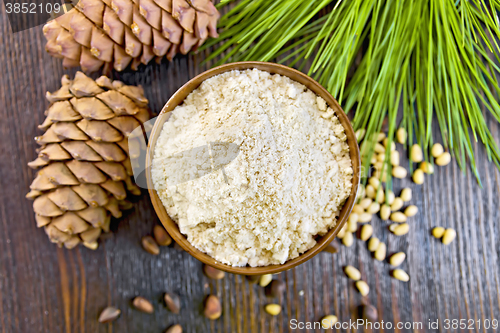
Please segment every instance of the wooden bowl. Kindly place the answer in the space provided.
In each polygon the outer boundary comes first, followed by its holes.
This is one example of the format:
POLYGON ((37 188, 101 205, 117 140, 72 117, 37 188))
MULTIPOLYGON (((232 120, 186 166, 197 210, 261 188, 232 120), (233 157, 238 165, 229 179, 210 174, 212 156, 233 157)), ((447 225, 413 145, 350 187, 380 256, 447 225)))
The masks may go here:
POLYGON ((221 270, 231 273, 249 275, 259 275, 276 273, 290 269, 312 258, 330 243, 345 224, 355 202, 359 183, 360 165, 360 159, 357 141, 349 120, 338 103, 327 90, 314 80, 303 73, 289 67, 273 63, 261 62, 238 62, 220 66, 209 70, 193 78, 178 90, 169 100, 163 108, 153 127, 148 144, 146 159, 146 174, 148 189, 154 208, 160 220, 173 239, 187 252, 202 262, 221 270), (178 225, 171 219, 157 194, 152 181, 151 168, 155 145, 165 122, 169 118, 160 116, 171 111, 183 102, 185 98, 205 80, 216 75, 233 70, 245 70, 254 68, 271 73, 286 76, 304 85, 318 95, 322 97, 335 112, 339 120, 345 129, 352 162, 353 174, 353 185, 352 190, 341 211, 336 226, 318 240, 315 246, 299 256, 280 265, 273 265, 258 267, 234 267, 222 263, 193 247, 179 230, 178 225))

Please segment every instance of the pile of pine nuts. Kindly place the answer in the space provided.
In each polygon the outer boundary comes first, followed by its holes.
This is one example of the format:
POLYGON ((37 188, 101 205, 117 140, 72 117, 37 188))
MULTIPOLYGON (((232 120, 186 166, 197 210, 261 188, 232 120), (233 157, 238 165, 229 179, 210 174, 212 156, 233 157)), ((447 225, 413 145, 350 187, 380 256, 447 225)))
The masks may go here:
MULTIPOLYGON (((412 190, 408 188, 403 188, 397 198, 390 188, 384 189, 383 183, 387 181, 387 172, 383 169, 385 160, 392 165, 392 177, 401 179, 407 177, 408 173, 407 169, 400 165, 400 155, 396 148, 396 144, 392 141, 388 150, 389 141, 384 133, 377 133, 374 138, 376 142, 370 163, 374 170, 372 176, 368 179, 366 187, 361 184, 358 190, 358 199, 352 210, 347 223, 340 231, 337 236, 345 246, 350 247, 354 241, 354 233, 358 232, 359 237, 362 241, 367 242, 368 250, 373 253, 373 257, 379 261, 385 261, 387 253, 387 248, 386 244, 373 235, 373 228, 371 222, 374 214, 378 214, 381 219, 385 221, 390 220, 389 230, 396 236, 406 235, 410 229, 408 221, 418 213, 418 206, 408 204, 412 198, 412 190), (390 156, 386 157, 387 151, 390 151, 390 156)), ((434 165, 444 166, 450 163, 451 159, 450 153, 444 151, 442 144, 436 143, 431 148, 432 161, 425 161, 421 147, 417 143, 411 146, 409 154, 410 163, 417 163, 418 167, 411 176, 413 182, 420 185, 424 183, 425 174, 429 175, 434 173, 434 165)), ((362 295, 366 296, 369 292, 368 284, 362 280, 360 271, 352 266, 345 266, 346 276, 355 281, 355 286, 362 295)), ((449 244, 456 238, 456 231, 450 228, 437 227, 432 230, 433 237, 441 239, 443 244, 449 244)), ((392 267, 399 267, 405 260, 407 255, 403 252, 399 252, 390 256, 389 263, 392 267)), ((405 282, 409 281, 410 277, 402 268, 396 268, 390 273, 395 279, 405 282)), ((404 128, 399 128, 396 133, 396 141, 402 144, 406 144, 407 134, 404 128)), ((364 130, 357 130, 356 135, 359 142, 363 139, 364 130)))

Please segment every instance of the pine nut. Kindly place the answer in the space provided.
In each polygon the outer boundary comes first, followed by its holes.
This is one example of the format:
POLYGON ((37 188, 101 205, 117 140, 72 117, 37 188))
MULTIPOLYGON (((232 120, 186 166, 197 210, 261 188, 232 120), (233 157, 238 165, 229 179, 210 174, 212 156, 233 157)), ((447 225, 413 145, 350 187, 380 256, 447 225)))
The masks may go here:
POLYGON ((375 135, 377 135, 376 137, 376 141, 379 142, 383 141, 386 137, 385 133, 381 132, 375 135))
MULTIPOLYGON (((374 167, 378 172, 382 172, 383 164, 383 162, 377 161, 378 162, 374 163, 374 167)), ((384 168, 384 172, 388 171, 387 170, 387 168, 384 168)))
POLYGON ((353 223, 357 223, 359 218, 359 215, 355 213, 351 213, 348 220, 350 222, 352 221, 353 223))
POLYGON ((433 174, 434 172, 434 166, 430 163, 426 161, 422 161, 424 162, 421 162, 419 167, 424 173, 429 174, 433 174))
POLYGON ((353 206, 352 213, 354 213, 358 215, 360 215, 364 213, 364 209, 358 204, 356 204, 353 206))
POLYGON ((395 198, 395 195, 393 191, 389 189, 386 189, 385 197, 386 199, 386 203, 390 205, 394 202, 395 198))
POLYGON ((404 261, 406 257, 405 253, 403 252, 399 252, 394 254, 389 258, 389 261, 390 265, 396 267, 402 264, 404 261))
POLYGON ((347 224, 345 224, 340 230, 337 235, 336 237, 339 239, 340 239, 344 238, 347 231, 347 224))
POLYGON ((338 320, 337 316, 333 315, 327 315, 321 319, 321 324, 324 329, 329 329, 329 328, 333 329, 335 324, 339 321, 338 320))
POLYGON ((389 228, 389 229, 392 233, 395 229, 395 228, 400 224, 394 223, 390 225, 389 228))
POLYGON ((154 313, 154 308, 151 302, 150 302, 146 299, 144 297, 138 296, 133 299, 132 304, 136 309, 142 312, 150 314, 154 313))
POLYGON ((367 212, 371 214, 375 214, 379 212, 380 210, 380 204, 378 202, 375 202, 371 203, 367 210, 367 212))
POLYGON ((447 229, 446 229, 443 235, 442 240, 443 244, 447 245, 451 243, 456 237, 456 232, 454 229, 450 228, 449 228, 447 229))
POLYGON ((407 216, 401 212, 395 212, 390 215, 390 220, 398 223, 402 223, 407 221, 407 216))
POLYGON ((370 185, 367 185, 365 190, 366 194, 367 197, 370 198, 374 199, 376 195, 376 192, 374 187, 370 185))
POLYGON ((354 221, 349 220, 347 224, 347 231, 352 233, 355 232, 356 232, 357 228, 357 221, 352 220, 354 221))
POLYGON ((358 187, 357 198, 365 198, 365 187, 361 184, 360 183, 358 187))
POLYGON ((404 188, 401 193, 400 195, 401 199, 405 202, 409 202, 412 198, 412 190, 409 188, 404 188))
POLYGON ((397 236, 401 236, 407 234, 409 231, 409 225, 406 223, 404 223, 399 225, 394 228, 393 234, 397 236))
POLYGON ((400 162, 400 156, 398 151, 395 150, 391 152, 391 156, 390 160, 392 165, 395 166, 399 166, 400 162))
POLYGON ((368 213, 364 213, 360 215, 359 214, 358 223, 366 223, 371 221, 373 217, 372 214, 368 213))
POLYGON ((449 152, 444 152, 444 153, 440 155, 436 158, 435 163, 440 166, 444 166, 450 163, 451 161, 451 156, 449 152))
POLYGON ((432 229, 432 234, 435 238, 439 239, 443 236, 445 232, 445 228, 441 227, 436 227, 432 229))
POLYGON ((259 284, 261 287, 265 287, 271 283, 272 279, 273 279, 272 274, 265 274, 260 277, 259 284))
POLYGON ((391 212, 391 210, 390 206, 386 205, 383 205, 380 210, 380 218, 383 220, 388 220, 390 216, 391 212))
POLYGON ((281 311, 281 306, 278 304, 267 304, 265 307, 265 311, 269 314, 273 316, 274 316, 278 315, 281 311))
POLYGON ((351 232, 347 231, 342 239, 342 243, 347 247, 348 247, 352 246, 353 242, 353 236, 351 232))
POLYGON ((375 152, 380 154, 381 153, 385 153, 385 147, 381 144, 377 142, 374 147, 374 150, 375 152))
POLYGON ((405 209, 404 214, 408 217, 412 217, 416 215, 418 211, 418 207, 414 205, 410 205, 405 209))
POLYGON ((374 189, 378 189, 380 185, 380 183, 379 179, 378 179, 374 177, 370 177, 368 181, 368 183, 372 186, 373 186, 374 189))
POLYGON ((406 177, 407 175, 407 171, 404 167, 398 166, 394 166, 392 170, 392 175, 393 177, 401 179, 406 177))
POLYGON ((369 240, 368 245, 368 250, 371 252, 375 252, 377 249, 380 243, 380 241, 377 237, 373 237, 369 240))
POLYGON ((398 198, 395 198, 394 202, 391 204, 390 209, 393 211, 397 211, 403 207, 404 203, 403 198, 402 200, 399 196, 398 198))
POLYGON ((382 242, 380 242, 377 248, 374 253, 374 256, 376 260, 381 261, 385 260, 387 247, 386 249, 386 244, 382 242))
POLYGON ((418 144, 414 144, 411 148, 410 155, 410 160, 417 163, 421 162, 423 159, 423 153, 421 148, 418 144))
MULTIPOLYGON (((394 141, 391 142, 391 146, 390 150, 393 151, 396 149, 396 146, 394 141)), ((383 144, 386 148, 388 145, 389 139, 387 138, 386 137, 383 141, 383 144)))
POLYGON ((366 241, 372 236, 373 232, 373 227, 369 224, 365 224, 361 229, 360 235, 360 239, 363 241, 366 241))
POLYGON ((444 150, 443 146, 439 143, 437 143, 433 145, 431 151, 431 155, 436 158, 442 154, 443 154, 444 150))
POLYGON ((366 131, 365 129, 358 129, 355 133, 356 138, 358 142, 362 140, 364 138, 366 131))
POLYGON ((364 209, 367 209, 370 205, 372 203, 372 199, 368 198, 364 198, 364 199, 360 201, 359 205, 364 209))
POLYGON ((384 162, 385 158, 385 154, 383 153, 379 153, 381 154, 378 154, 376 158, 377 158, 377 161, 384 162))
POLYGON ((372 164, 372 165, 376 163, 377 163, 378 159, 377 158, 377 154, 373 154, 370 160, 370 164, 372 164))
POLYGON ((356 287, 362 296, 367 296, 369 292, 369 287, 367 283, 364 281, 360 280, 355 283, 356 287))
POLYGON ((399 128, 396 132, 396 137, 398 142, 405 145, 407 137, 407 133, 405 129, 406 128, 399 128))
POLYGON ((344 270, 347 276, 351 279, 355 281, 357 281, 361 279, 361 275, 360 271, 356 268, 350 265, 349 265, 345 267, 344 270))
POLYGON ((410 278, 408 274, 404 271, 401 269, 395 269, 393 272, 393 276, 398 280, 405 282, 408 282, 410 278))
POLYGON ((412 178, 414 182, 415 183, 419 185, 423 184, 424 182, 424 172, 420 169, 416 169, 413 174, 412 178))
POLYGON ((375 200, 379 203, 383 203, 385 200, 385 195, 384 190, 381 186, 377 191, 375 200))

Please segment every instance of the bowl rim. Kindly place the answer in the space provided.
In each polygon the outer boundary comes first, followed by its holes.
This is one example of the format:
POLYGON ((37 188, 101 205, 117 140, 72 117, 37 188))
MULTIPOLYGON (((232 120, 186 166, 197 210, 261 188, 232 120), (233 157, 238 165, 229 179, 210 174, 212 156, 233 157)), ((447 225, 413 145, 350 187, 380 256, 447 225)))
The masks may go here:
POLYGON ((274 274, 288 270, 307 261, 323 250, 336 236, 340 230, 346 223, 356 199, 360 178, 360 160, 359 149, 353 128, 346 114, 339 104, 327 90, 316 81, 302 72, 287 66, 269 62, 247 61, 226 64, 208 70, 196 76, 187 82, 172 95, 159 113, 149 136, 146 155, 146 176, 148 191, 155 211, 162 224, 173 239, 183 249, 191 255, 205 264, 230 273, 246 275, 253 275, 274 274), (336 225, 318 239, 315 246, 295 258, 278 265, 252 267, 248 266, 238 267, 228 265, 218 261, 207 254, 195 248, 180 231, 176 223, 168 215, 164 206, 156 192, 152 180, 151 169, 154 149, 159 135, 166 119, 160 116, 171 111, 177 106, 183 103, 186 97, 204 81, 209 78, 233 70, 245 70, 254 68, 274 74, 279 74, 287 77, 302 84, 324 99, 334 111, 345 130, 349 147, 353 171, 352 186, 351 192, 340 212, 336 225))

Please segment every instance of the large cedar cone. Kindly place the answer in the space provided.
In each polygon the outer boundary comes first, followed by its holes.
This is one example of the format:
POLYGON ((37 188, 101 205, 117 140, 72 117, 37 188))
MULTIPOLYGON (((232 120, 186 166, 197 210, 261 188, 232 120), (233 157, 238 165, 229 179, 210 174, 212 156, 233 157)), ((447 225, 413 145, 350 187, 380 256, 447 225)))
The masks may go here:
POLYGON ((121 209, 129 208, 131 204, 126 201, 127 191, 138 196, 141 190, 130 179, 133 174, 128 151, 128 135, 151 117, 147 106, 148 102, 141 87, 128 86, 119 81, 112 81, 104 75, 95 81, 79 71, 72 82, 67 75, 62 78, 62 87, 54 93, 47 93, 47 98, 51 104, 46 112, 46 120, 38 127, 46 131, 43 135, 35 138, 36 142, 41 146, 38 150, 38 158, 27 165, 33 168, 41 168, 30 187, 32 191, 26 196, 34 201, 33 206, 38 227, 44 227, 51 241, 67 248, 72 248, 81 243, 90 248, 95 249, 102 231, 108 232, 111 216, 118 218, 122 215, 121 209))
POLYGON ((51 21, 44 26, 43 31, 47 39, 46 50, 53 56, 63 58, 64 67, 76 67, 80 65, 84 72, 93 72, 98 70, 105 64, 121 72, 130 64, 135 71, 140 63, 147 64, 155 57, 159 60, 166 56, 170 61, 179 52, 186 54, 192 50, 196 50, 209 37, 218 37, 216 26, 220 14, 210 0, 77 0, 76 6, 63 15, 51 21))

